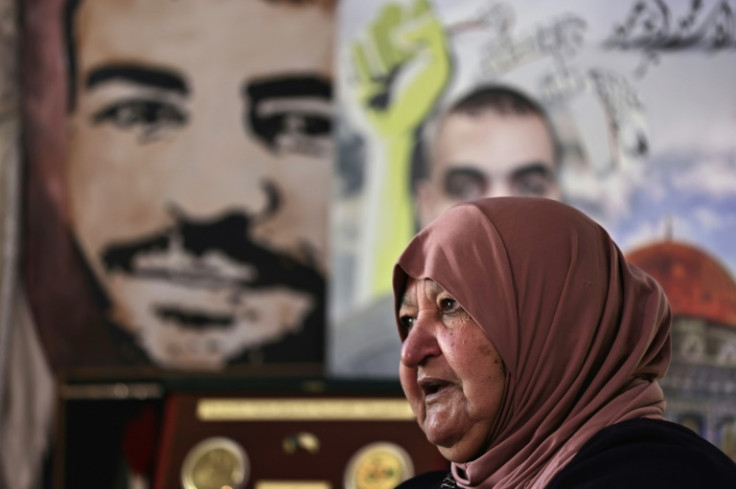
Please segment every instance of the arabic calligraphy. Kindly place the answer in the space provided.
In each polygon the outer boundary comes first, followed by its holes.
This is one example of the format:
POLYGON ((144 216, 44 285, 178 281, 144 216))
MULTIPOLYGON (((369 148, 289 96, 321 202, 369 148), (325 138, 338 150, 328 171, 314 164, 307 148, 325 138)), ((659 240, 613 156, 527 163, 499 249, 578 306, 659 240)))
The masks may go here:
POLYGON ((711 53, 736 48, 736 20, 735 9, 728 0, 721 0, 707 8, 702 0, 691 0, 687 11, 681 15, 677 15, 665 0, 640 0, 634 4, 623 22, 614 25, 612 35, 603 43, 607 49, 632 50, 641 50, 645 54, 642 63, 636 70, 637 76, 645 76, 648 66, 658 63, 662 52, 693 50, 711 53))
POLYGON ((507 24, 503 30, 498 30, 484 48, 484 52, 489 53, 483 61, 484 75, 491 77, 508 71, 515 67, 532 60, 546 56, 552 56, 562 68, 566 59, 575 55, 584 42, 584 32, 587 26, 585 21, 577 16, 569 14, 549 24, 540 26, 534 31, 511 38, 507 24))

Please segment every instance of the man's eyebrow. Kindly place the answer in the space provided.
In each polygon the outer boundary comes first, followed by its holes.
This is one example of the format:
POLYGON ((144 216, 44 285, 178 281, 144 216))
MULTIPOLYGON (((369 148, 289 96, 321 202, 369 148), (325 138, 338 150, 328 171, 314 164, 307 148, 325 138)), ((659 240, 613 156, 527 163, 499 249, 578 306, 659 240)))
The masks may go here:
POLYGON ((477 168, 472 164, 458 164, 446 170, 444 174, 447 176, 454 176, 458 175, 474 177, 479 178, 484 178, 483 172, 477 168))
POLYGON ((265 99, 279 97, 317 97, 331 100, 332 92, 332 87, 329 80, 318 75, 300 74, 302 75, 286 75, 260 79, 251 81, 244 83, 242 90, 243 94, 248 98, 257 103, 265 99))
POLYGON ((183 77, 175 72, 164 68, 135 65, 105 65, 91 71, 86 80, 85 88, 90 89, 101 84, 113 81, 123 81, 154 88, 162 89, 177 92, 185 95, 189 93, 189 89, 186 84, 183 77))
POLYGON ((517 178, 532 174, 539 174, 551 177, 554 173, 551 168, 543 163, 539 162, 528 162, 517 168, 513 171, 513 176, 517 178))

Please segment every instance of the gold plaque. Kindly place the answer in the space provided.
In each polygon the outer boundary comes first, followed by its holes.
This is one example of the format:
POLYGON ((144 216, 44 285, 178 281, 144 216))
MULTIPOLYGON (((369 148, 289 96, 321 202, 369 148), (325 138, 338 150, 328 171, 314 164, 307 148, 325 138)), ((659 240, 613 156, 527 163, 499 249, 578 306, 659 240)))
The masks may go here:
POLYGON ((193 447, 187 454, 182 465, 181 476, 182 485, 184 489, 220 489, 228 486, 233 489, 238 489, 244 486, 248 479, 250 467, 248 458, 244 449, 237 443, 229 438, 219 437, 212 437, 204 440, 193 447))
POLYGON ((266 398, 228 399, 209 398, 200 400, 197 404, 197 419, 204 421, 406 421, 416 419, 411 407, 406 399, 312 399, 302 398, 270 399, 266 398))
POLYGON ((362 448, 351 458, 346 469, 344 482, 346 489, 393 489, 403 481, 414 475, 412 462, 407 452, 396 444, 385 442, 379 442, 370 444, 362 448))

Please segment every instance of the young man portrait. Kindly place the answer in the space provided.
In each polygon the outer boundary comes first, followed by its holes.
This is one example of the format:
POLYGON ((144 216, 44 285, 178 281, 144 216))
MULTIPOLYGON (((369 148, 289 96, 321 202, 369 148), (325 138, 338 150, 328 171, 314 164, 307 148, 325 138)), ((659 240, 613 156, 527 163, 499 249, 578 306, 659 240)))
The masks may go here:
MULTIPOLYGON (((60 169, 40 176, 49 192, 49 202, 69 231, 73 246, 101 313, 98 328, 106 329, 114 356, 109 363, 146 364, 179 369, 219 369, 230 363, 320 362, 323 354, 328 195, 321 189, 331 176, 331 75, 334 2, 319 0, 288 1, 194 0, 69 0, 64 9, 68 80, 66 156, 60 169)), ((85 338, 57 317, 54 325, 45 319, 63 294, 41 273, 43 260, 55 260, 38 240, 31 245, 29 293, 43 339, 55 363, 83 364, 85 359, 69 355, 85 338), (52 346, 62 333, 66 352, 52 346)), ((95 348, 79 345, 78 352, 95 348)))
POLYGON ((441 115, 427 124, 424 131, 422 144, 423 154, 417 161, 421 168, 414 190, 418 221, 422 227, 454 204, 464 201, 487 197, 510 196, 533 196, 561 200, 562 194, 558 179, 560 152, 554 129, 544 109, 536 102, 521 92, 510 87, 489 85, 474 90, 460 99, 441 115))

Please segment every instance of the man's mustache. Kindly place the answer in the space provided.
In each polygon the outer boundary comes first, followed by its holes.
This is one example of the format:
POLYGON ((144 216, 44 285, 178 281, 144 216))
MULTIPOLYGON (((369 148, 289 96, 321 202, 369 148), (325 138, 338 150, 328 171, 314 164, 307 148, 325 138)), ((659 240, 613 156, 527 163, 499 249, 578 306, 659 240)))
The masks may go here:
MULTIPOLYGON (((172 270, 166 269, 138 270, 135 264, 138 256, 156 253, 165 254, 176 239, 176 245, 194 257, 199 258, 209 252, 219 252, 235 262, 256 270, 254 276, 244 279, 236 279, 237 285, 245 287, 259 287, 282 286, 320 296, 324 291, 325 283, 322 275, 317 269, 313 259, 308 263, 304 263, 286 254, 271 250, 251 240, 250 234, 253 218, 239 212, 231 212, 217 219, 194 221, 178 214, 175 226, 152 235, 125 242, 114 243, 106 247, 102 253, 102 262, 108 272, 122 272, 127 274, 166 279, 172 277, 172 270)), ((309 249, 305 249, 308 256, 313 257, 314 253, 309 249)))

